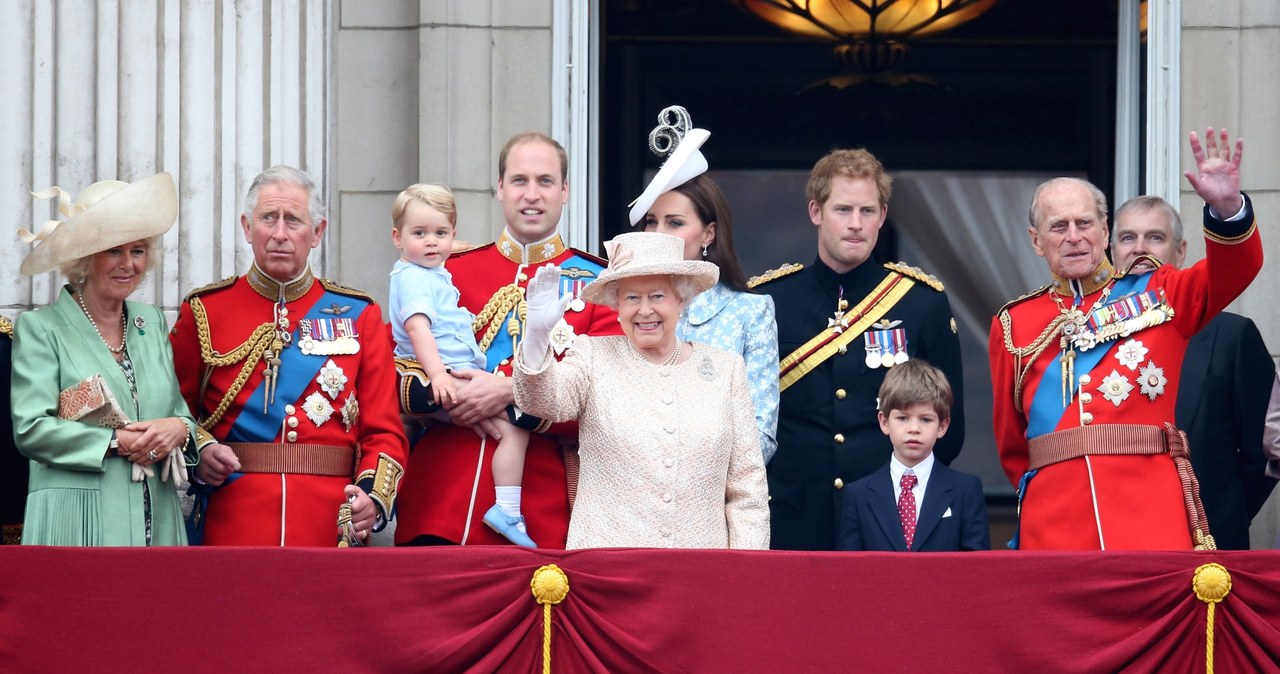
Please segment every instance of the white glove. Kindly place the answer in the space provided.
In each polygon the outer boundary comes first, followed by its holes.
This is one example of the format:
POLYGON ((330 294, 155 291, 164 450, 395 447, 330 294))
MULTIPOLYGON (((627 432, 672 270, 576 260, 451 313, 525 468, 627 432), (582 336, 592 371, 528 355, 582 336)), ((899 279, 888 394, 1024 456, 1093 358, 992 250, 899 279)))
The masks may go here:
POLYGON ((161 471, 161 477, 162 481, 168 481, 171 476, 174 485, 179 485, 185 482, 189 482, 189 476, 181 446, 173 450, 164 461, 161 471))
POLYGON ((133 463, 132 465, 132 472, 131 479, 135 482, 143 482, 148 477, 154 477, 155 473, 151 467, 133 463))
POLYGON ((521 361, 525 368, 532 370, 539 370, 545 362, 549 347, 551 331, 560 321, 568 305, 572 300, 572 295, 560 296, 561 269, 554 265, 546 265, 539 268, 526 288, 526 314, 525 331, 520 351, 521 361))

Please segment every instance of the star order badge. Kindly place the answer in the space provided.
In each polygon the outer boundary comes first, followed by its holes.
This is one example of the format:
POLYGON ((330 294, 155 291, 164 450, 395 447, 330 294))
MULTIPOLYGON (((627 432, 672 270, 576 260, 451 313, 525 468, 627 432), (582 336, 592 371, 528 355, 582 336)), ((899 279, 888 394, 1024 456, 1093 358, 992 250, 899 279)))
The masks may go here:
POLYGON ((1155 365, 1153 361, 1148 361, 1144 367, 1139 371, 1140 393, 1147 396, 1153 402, 1159 395, 1163 395, 1166 390, 1167 379, 1162 368, 1155 365))
POLYGON ((321 387, 324 392, 328 395, 330 399, 335 400, 342 391, 348 381, 348 379, 343 370, 330 358, 317 376, 316 381, 321 387))
POLYGON ((563 316, 550 333, 549 339, 551 348, 556 356, 561 356, 572 344, 576 338, 576 334, 572 326, 565 321, 563 316))
POLYGON ((1115 369, 1103 379, 1101 384, 1097 390, 1103 394, 1104 398, 1118 407, 1123 401, 1127 399, 1134 386, 1122 375, 1115 369))
POLYGON ((1145 358, 1149 351, 1140 340, 1130 339, 1119 346, 1114 356, 1122 365, 1132 371, 1136 370, 1145 358))
POLYGON ((347 432, 351 432, 356 423, 359 416, 359 405, 353 392, 343 405, 341 410, 343 422, 347 432))
POLYGON ((313 391, 305 400, 302 407, 308 418, 318 427, 331 418, 335 410, 327 399, 319 391, 313 391))

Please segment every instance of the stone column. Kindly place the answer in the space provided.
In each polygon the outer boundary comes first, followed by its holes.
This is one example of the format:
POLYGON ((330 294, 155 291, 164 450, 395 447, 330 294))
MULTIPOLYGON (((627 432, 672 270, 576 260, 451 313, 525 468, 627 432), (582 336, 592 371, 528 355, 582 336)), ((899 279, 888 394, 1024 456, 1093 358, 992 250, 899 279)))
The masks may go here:
MULTIPOLYGON (((324 190, 328 182, 330 4, 322 0, 63 0, 57 3, 16 0, 0 5, 0 137, 7 158, 0 165, 0 211, 29 228, 55 216, 54 209, 26 193, 56 184, 75 194, 94 181, 109 179, 133 181, 163 170, 174 175, 180 198, 178 222, 165 238, 161 263, 134 296, 173 311, 189 289, 244 271, 252 258, 239 227, 241 201, 249 180, 266 166, 283 162, 306 169, 324 190)), ((9 314, 53 301, 63 281, 55 272, 27 279, 16 272, 29 247, 14 238, 0 249, 0 308, 9 314)), ((322 272, 326 266, 324 248, 312 258, 322 272)))
MULTIPOLYGON (((398 256, 390 241, 390 210, 396 193, 414 182, 444 183, 452 189, 458 203, 458 238, 477 243, 494 240, 504 224, 495 198, 497 154, 508 137, 528 129, 558 135, 553 102, 566 97, 567 86, 553 86, 565 70, 554 66, 553 34, 569 37, 553 28, 553 8, 569 6, 562 0, 530 0, 523 2, 475 2, 471 1, 376 3, 343 0, 338 17, 335 89, 338 109, 335 144, 338 231, 334 256, 341 278, 385 301, 388 271, 398 256)), ((585 147, 586 131, 580 123, 571 132, 580 134, 585 147)))
MULTIPOLYGON (((1272 225, 1280 219, 1280 125, 1276 124, 1275 111, 1280 108, 1280 90, 1273 85, 1275 64, 1280 61, 1280 3, 1243 0, 1182 0, 1181 104, 1182 132, 1182 165, 1190 170, 1195 164, 1184 138, 1193 129, 1203 136, 1206 126, 1228 127, 1233 137, 1244 137, 1246 145, 1241 170, 1243 185, 1253 201, 1264 246, 1264 256, 1268 261, 1248 290, 1228 308, 1254 320, 1273 355, 1280 349, 1280 308, 1274 300, 1275 289, 1280 282, 1280 271, 1273 262, 1280 256, 1280 236, 1272 225)), ((1251 531, 1253 548, 1275 548, 1280 527, 1280 490, 1276 491, 1255 519, 1251 531)), ((1202 203, 1186 181, 1182 179, 1181 209, 1188 228, 1188 262, 1203 257, 1204 245, 1196 230, 1202 203)))

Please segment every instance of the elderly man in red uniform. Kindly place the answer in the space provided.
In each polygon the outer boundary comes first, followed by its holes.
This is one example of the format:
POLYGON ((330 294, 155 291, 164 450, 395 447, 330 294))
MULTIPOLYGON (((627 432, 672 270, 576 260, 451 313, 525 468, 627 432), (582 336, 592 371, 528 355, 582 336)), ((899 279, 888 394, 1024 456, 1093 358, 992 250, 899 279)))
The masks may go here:
MULTIPOLYGON (((460 294, 460 305, 476 315, 476 339, 487 356, 487 370, 454 370, 454 376, 471 380, 460 389, 459 400, 449 411, 452 423, 433 426, 414 446, 398 511, 395 537, 397 545, 462 544, 504 544, 509 541, 484 525, 482 518, 495 489, 490 464, 496 432, 485 421, 512 404, 511 359, 514 347, 523 334, 526 283, 541 265, 556 264, 563 270, 561 293, 574 295, 561 324, 552 333, 552 345, 560 355, 577 334, 622 334, 615 311, 585 302, 576 296, 605 267, 602 259, 565 246, 556 229, 568 194, 566 153, 559 143, 542 133, 524 133, 509 139, 499 155, 496 195, 502 206, 506 226, 497 241, 452 255, 446 265, 460 294), (488 431, 490 437, 481 437, 469 426, 488 431)), ((576 479, 576 422, 552 425, 529 415, 518 415, 512 422, 532 431, 526 452, 521 492, 521 505, 529 536, 543 548, 563 548, 567 532, 572 484, 576 479)))
POLYGON ((390 519, 407 452, 396 400, 394 364, 379 309, 368 295, 313 276, 308 263, 309 252, 319 245, 327 225, 314 182, 301 170, 277 165, 256 177, 249 188, 241 223, 255 259, 248 273, 195 290, 186 298, 171 334, 176 369, 183 395, 200 423, 201 457, 193 479, 202 495, 192 519, 207 545, 269 545, 334 546, 339 540, 339 510, 349 503, 350 517, 343 540, 356 545, 390 519))
POLYGON ((1052 271, 1054 283, 1004 306, 993 321, 989 344, 994 390, 994 423, 1001 461, 1020 498, 1020 548, 1029 549, 1108 550, 1213 548, 1188 456, 1185 437, 1174 425, 1179 375, 1188 340, 1246 288, 1261 267, 1262 249, 1249 199, 1239 191, 1239 166, 1242 143, 1237 139, 1234 156, 1225 128, 1218 139, 1210 128, 1204 147, 1193 132, 1190 140, 1198 171, 1185 174, 1205 203, 1206 259, 1182 270, 1167 264, 1152 271, 1134 264, 1129 272, 1114 269, 1105 257, 1108 241, 1105 196, 1087 181, 1060 177, 1038 187, 1031 208, 1030 242, 1052 271))

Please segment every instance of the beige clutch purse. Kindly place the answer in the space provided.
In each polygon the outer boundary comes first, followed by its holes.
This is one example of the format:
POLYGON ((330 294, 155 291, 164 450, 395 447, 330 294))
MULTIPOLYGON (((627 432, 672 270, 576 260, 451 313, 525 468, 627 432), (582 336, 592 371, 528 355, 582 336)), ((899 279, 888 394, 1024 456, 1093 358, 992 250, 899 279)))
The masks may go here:
POLYGON ((59 396, 58 415, 60 419, 76 421, 108 428, 120 428, 131 422, 99 373, 60 392, 59 396))

